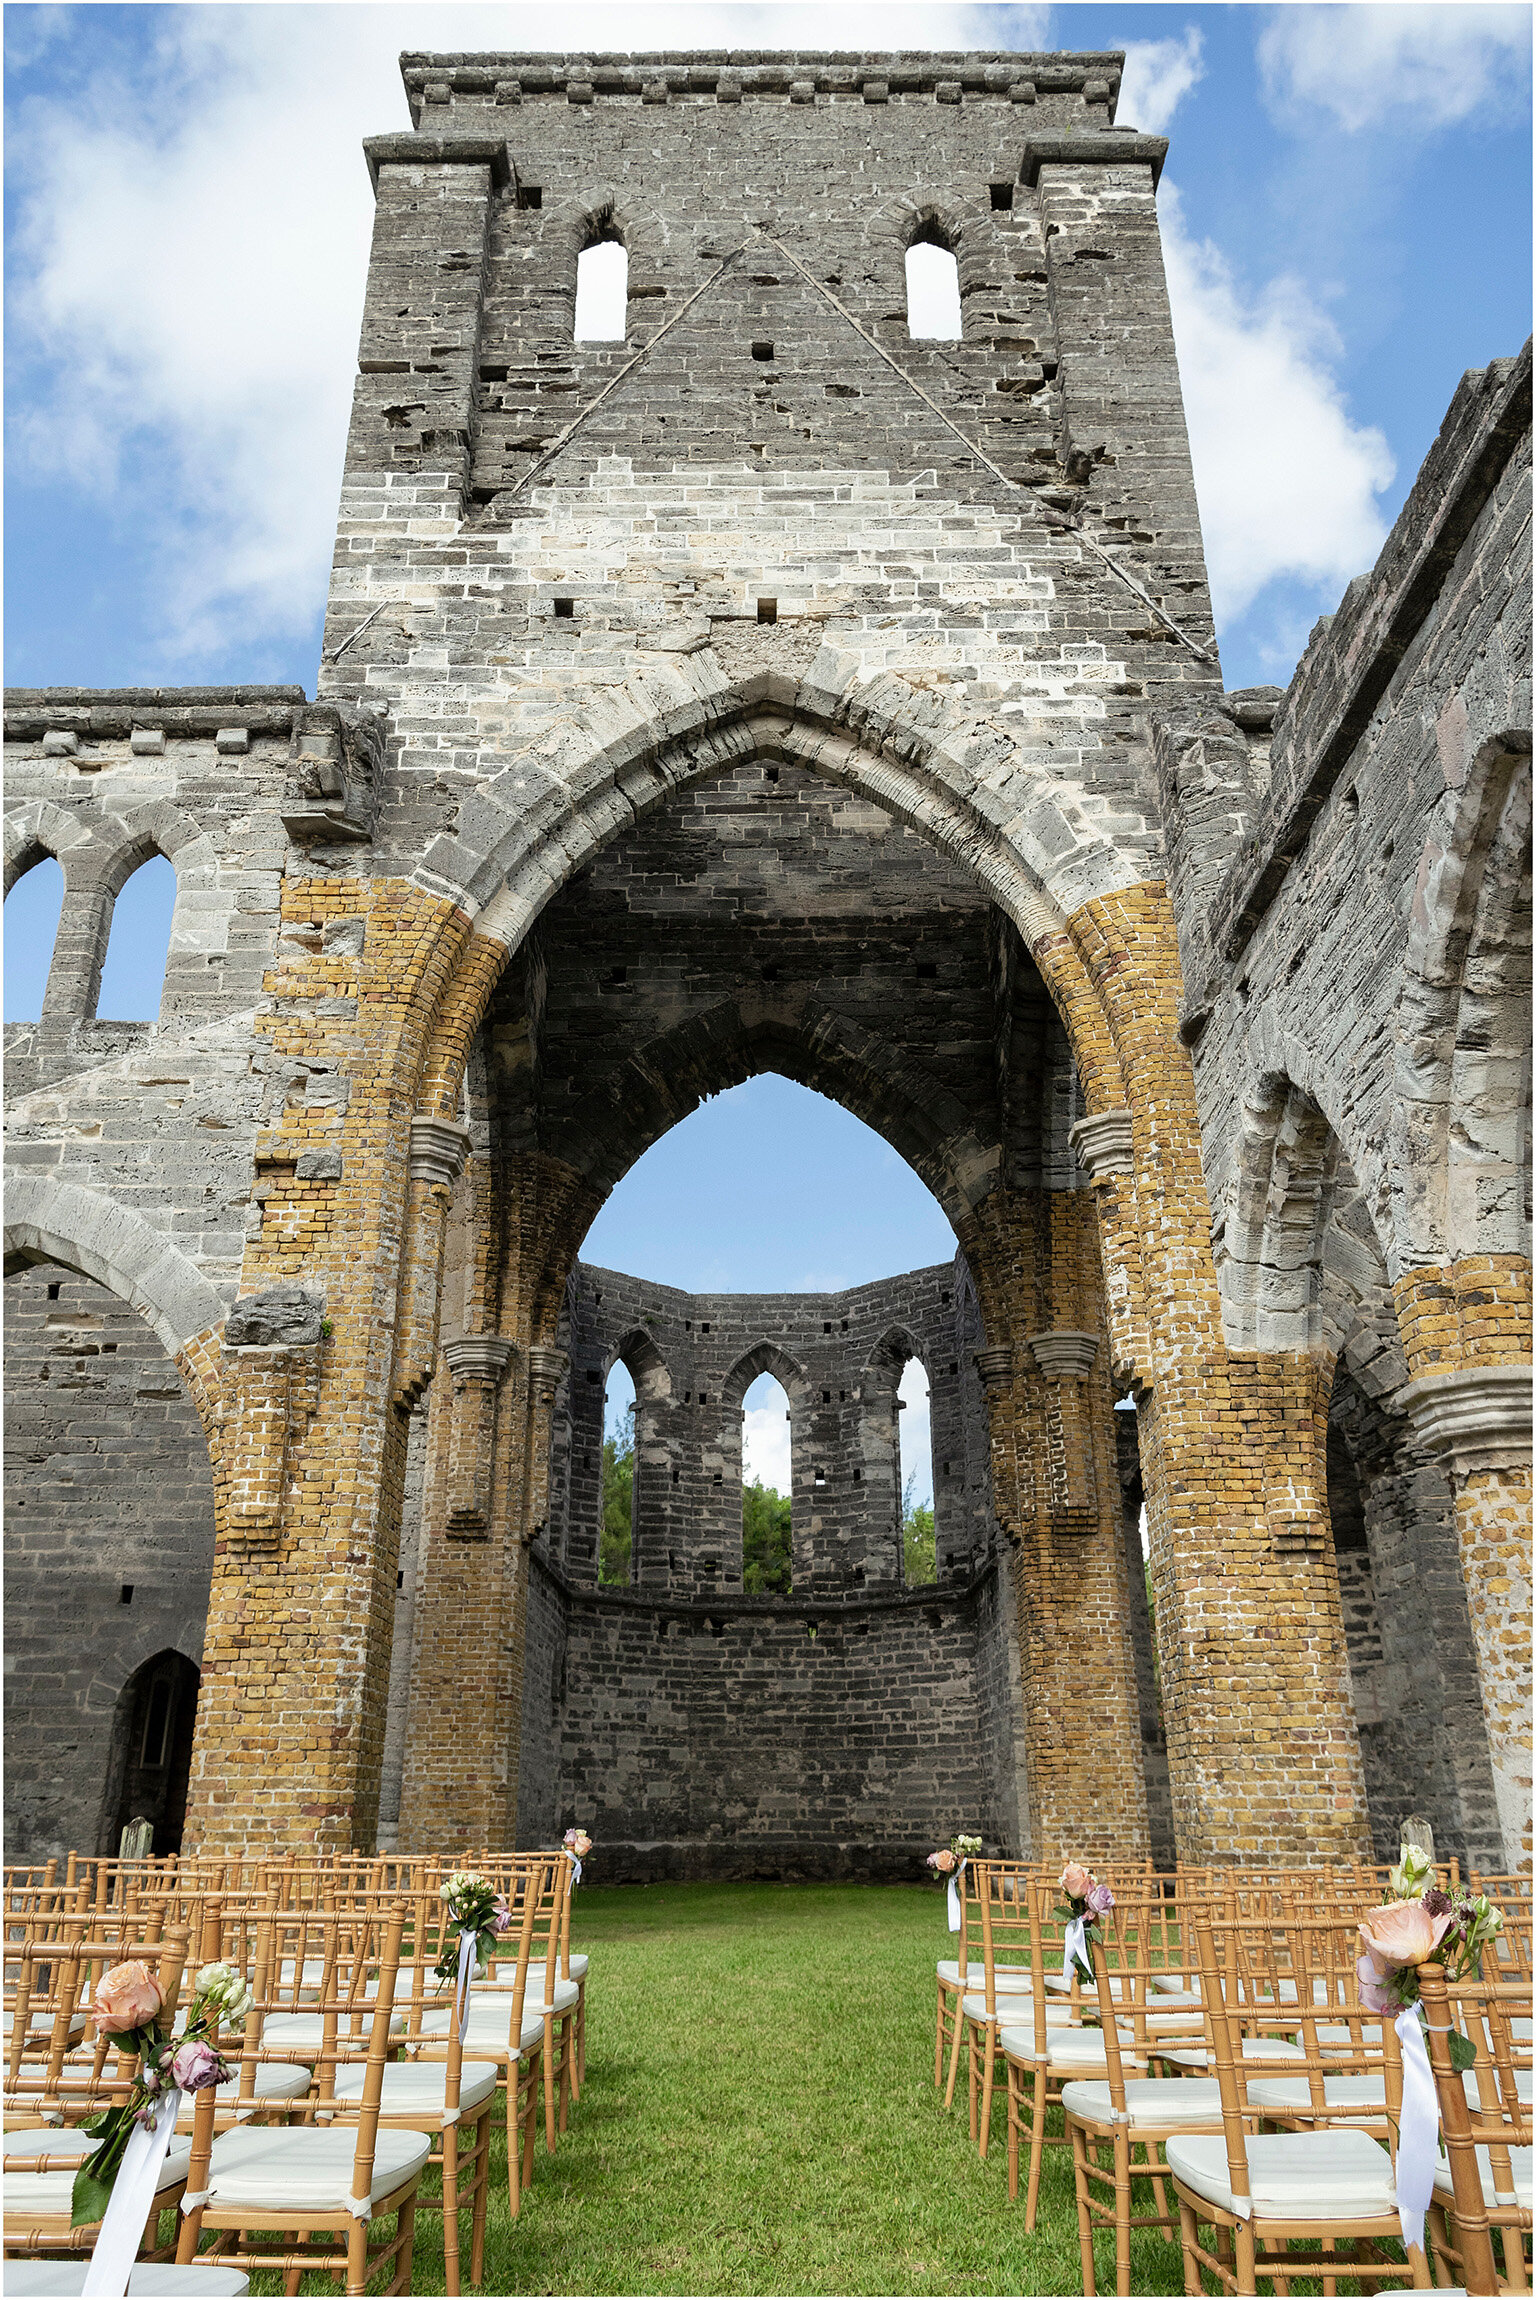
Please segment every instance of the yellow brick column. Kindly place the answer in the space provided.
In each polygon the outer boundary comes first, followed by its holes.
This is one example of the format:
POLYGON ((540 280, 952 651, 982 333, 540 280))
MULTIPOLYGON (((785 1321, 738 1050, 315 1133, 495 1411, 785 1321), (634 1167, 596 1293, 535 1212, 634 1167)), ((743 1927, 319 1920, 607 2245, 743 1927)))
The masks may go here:
POLYGON ((1443 1459, 1453 1481, 1460 1558, 1475 1646, 1506 1865, 1512 1871, 1530 1862, 1532 1850, 1532 1415, 1531 1264, 1524 1256, 1472 1256, 1443 1267, 1410 1269, 1393 1288, 1412 1379, 1401 1396, 1417 1438, 1443 1459))
POLYGON ((239 1487, 224 1473, 216 1485, 216 1542, 188 1810, 188 1847, 209 1851, 339 1850, 373 1844, 381 1767, 407 1419, 393 1392, 416 1086, 429 1031, 468 931, 455 907, 404 882, 309 879, 284 886, 279 963, 264 984, 271 1006, 257 1024, 270 1038, 271 1120, 258 1140, 253 1195, 261 1216, 242 1263, 241 1297, 313 1305, 313 1326, 264 1346, 232 1346, 254 1321, 237 1308, 218 1370, 223 1421, 220 1463, 239 1467, 239 1487))
POLYGON ((1194 1863, 1270 1860, 1318 1864, 1367 1853, 1369 1842, 1363 1770, 1350 1692, 1322 1460, 1329 1366, 1319 1360, 1230 1354, 1222 1330, 1192 1069, 1176 1027, 1181 984, 1174 919, 1161 884, 1144 884, 1087 904, 1068 921, 1070 940, 1094 987, 1113 1040, 1124 1107, 1097 1107, 1075 1135, 1098 1201, 1115 1364, 1137 1399, 1175 1829, 1180 1859, 1194 1863))
POLYGON ((1129 1603, 1113 1450, 1113 1389, 1094 1207, 1089 1193, 997 1190, 959 1230, 991 1340, 976 1356, 988 1403, 995 1508, 1014 1546, 1010 1558, 1020 1651, 1033 1855, 1047 1860, 1078 1858, 1106 1867, 1143 1858, 1150 1848, 1129 1603))

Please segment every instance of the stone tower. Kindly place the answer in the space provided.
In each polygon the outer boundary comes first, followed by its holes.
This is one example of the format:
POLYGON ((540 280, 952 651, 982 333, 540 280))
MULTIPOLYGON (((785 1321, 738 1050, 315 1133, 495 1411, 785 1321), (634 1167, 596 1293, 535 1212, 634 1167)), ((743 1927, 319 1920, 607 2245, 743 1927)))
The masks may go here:
MULTIPOLYGON (((196 1842, 372 1844, 384 1814, 402 1847, 511 1843, 623 1778, 611 1832, 701 1872, 768 1862, 890 1870, 965 1791, 998 1842, 1112 1861, 1147 1851, 1149 1751, 1187 1861, 1362 1854, 1435 1779, 1443 1829, 1483 1859, 1529 1832, 1529 1745, 1510 1571, 1529 1497, 1529 1254, 1520 1022, 1529 998, 1527 623, 1508 574, 1527 547, 1528 357, 1469 378, 1381 564, 1316 639, 1291 691, 1222 692, 1156 222, 1164 142, 1116 124, 1118 55, 406 56, 414 132, 369 141, 376 224, 318 691, 12 697, 16 858, 63 851, 73 874, 45 1021, 13 1050, 12 1250, 123 1292, 155 1325, 209 1437, 216 1512, 187 1809, 196 1842), (591 1217, 637 1157, 706 1095, 770 1069, 832 1094, 886 1135, 939 1197, 961 1245, 944 1326, 925 1271, 906 1300, 755 1306, 724 1349, 697 1304, 575 1263, 591 1217), (900 1588, 865 1480, 888 1479, 890 1370, 915 1351, 953 1367, 957 1496, 936 1599, 900 1588), (748 1602, 717 1505, 745 1377, 781 1364, 798 1422, 793 1596, 748 1602), (92 985, 116 887, 151 846, 172 854, 182 889, 163 1019, 142 1041, 100 1039, 92 985), (620 1354, 649 1402, 632 1586, 597 1591, 581 1519, 586 1390, 620 1354), (954 255, 963 332, 939 342, 910 331, 904 265, 917 242, 954 255), (628 259, 624 340, 574 339, 579 259, 614 240, 628 259), (707 1820, 683 1753, 716 1737, 733 1802, 707 1820), (1134 1519, 1145 1492, 1161 1703, 1158 1725, 1134 1519)), ((104 1659, 82 1701, 108 1711, 127 1675, 104 1659)))

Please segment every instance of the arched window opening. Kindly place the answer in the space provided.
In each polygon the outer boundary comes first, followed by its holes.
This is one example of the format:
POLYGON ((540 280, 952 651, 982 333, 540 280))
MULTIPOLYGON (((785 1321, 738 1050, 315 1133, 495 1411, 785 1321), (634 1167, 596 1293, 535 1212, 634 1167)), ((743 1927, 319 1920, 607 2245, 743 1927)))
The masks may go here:
POLYGON ((602 1460, 602 1512, 598 1578, 601 1586, 629 1586, 632 1579, 636 1494, 635 1383, 630 1370, 620 1358, 611 1369, 605 1394, 602 1460))
POLYGON ((574 337, 577 342, 623 342, 627 331, 627 294, 628 252, 618 239, 607 239, 585 249, 578 255, 574 326, 574 337))
POLYGON ((903 1581, 908 1586, 930 1585, 937 1580, 936 1529, 929 1377, 921 1360, 914 1356, 906 1362, 897 1391, 903 1581))
POLYGON ((118 1700, 113 1756, 115 1800, 110 1845, 115 1855, 123 1845, 126 1831, 135 1830, 138 1846, 156 1858, 180 1851, 185 1820, 200 1671, 183 1654, 167 1650, 149 1659, 130 1677, 118 1700))
POLYGON ((177 885, 175 869, 164 856, 154 855, 133 873, 116 897, 96 1005, 96 1017, 102 1020, 155 1021, 158 1017, 168 956, 177 885))
POLYGON ((62 906, 64 887, 62 867, 51 855, 31 866, 12 888, 4 903, 4 1020, 7 1024, 37 1022, 40 1018, 62 906))
POLYGON ((953 251, 935 240, 924 240, 908 248, 906 256, 906 273, 909 339, 918 340, 958 341, 963 337, 957 259, 953 251))
POLYGON ((743 1590, 749 1594, 790 1594, 792 1586, 792 1444, 789 1402, 781 1383, 765 1371, 746 1390, 742 1409, 742 1478, 743 1590))

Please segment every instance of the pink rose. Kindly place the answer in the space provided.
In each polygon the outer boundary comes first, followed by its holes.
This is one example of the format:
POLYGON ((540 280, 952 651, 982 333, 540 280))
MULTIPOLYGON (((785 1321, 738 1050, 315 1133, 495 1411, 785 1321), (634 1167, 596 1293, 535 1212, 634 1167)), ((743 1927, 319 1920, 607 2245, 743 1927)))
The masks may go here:
POLYGON ((512 1914, 510 1905, 504 1896, 497 1896, 492 1913, 492 1924, 497 1934, 504 1934, 511 1926, 512 1914))
POLYGON ((1385 1994, 1385 1985, 1390 1977, 1389 1972, 1369 1951, 1358 1959, 1356 1968, 1359 1985, 1359 2001, 1364 2010, 1378 2014, 1394 2012, 1398 2009, 1392 1999, 1385 1994))
POLYGON ((1059 1880, 1060 1888, 1070 1899, 1084 1899, 1094 1883, 1092 1873, 1078 1863, 1069 1863, 1064 1869, 1059 1880))
POLYGON ((1103 1916, 1115 1905, 1113 1893, 1107 1885, 1100 1883, 1093 1883, 1084 1897, 1087 1909, 1096 1916, 1103 1916))
POLYGON ((1359 1924, 1360 1943, 1383 1965, 1392 1969, 1418 1965, 1430 1960, 1453 1919, 1449 1912, 1433 1917, 1417 1900, 1390 1903, 1372 1910, 1359 1924))
POLYGON ((222 2057, 204 2040, 195 2039, 185 2042, 176 2052, 173 2063, 173 2080, 185 2092, 196 2092, 217 2085, 227 2073, 222 2057))
POLYGON ((946 1875, 955 1870, 957 1863, 955 1854, 946 1847, 928 1856, 928 1865, 938 1873, 946 1875))
POLYGON ((157 1980, 142 1961, 134 1960, 113 1966, 101 1976, 94 1989, 91 2016, 97 2028, 105 2035, 130 2031, 153 2021, 163 2008, 164 1998, 157 1980))

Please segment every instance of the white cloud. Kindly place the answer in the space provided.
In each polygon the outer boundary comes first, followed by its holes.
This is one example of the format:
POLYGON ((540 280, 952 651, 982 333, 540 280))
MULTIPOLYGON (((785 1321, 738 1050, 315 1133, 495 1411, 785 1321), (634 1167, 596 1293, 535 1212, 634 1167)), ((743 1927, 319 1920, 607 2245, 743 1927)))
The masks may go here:
POLYGON ((1181 38, 1128 42, 1116 115, 1117 125, 1136 128, 1145 133, 1162 134, 1167 130, 1183 97, 1204 77, 1203 34, 1197 27, 1189 26, 1181 38))
POLYGON ((1340 352, 1336 332, 1297 280, 1277 277, 1255 295, 1242 290, 1217 247, 1187 234, 1176 188, 1165 178, 1160 200, 1164 255, 1217 627, 1240 616, 1266 584, 1286 576, 1314 585, 1330 607, 1346 581, 1373 563, 1387 530, 1377 500, 1396 468, 1382 432, 1353 421, 1331 365, 1340 352))
POLYGON ((759 1375, 746 1394, 757 1403, 745 1405, 742 1429, 743 1477, 748 1484, 756 1480, 784 1495, 791 1491, 791 1431, 786 1394, 771 1375, 759 1375))
MULTIPOLYGON (((567 7, 556 26, 535 8, 411 0, 406 5, 196 6, 144 12, 153 46, 149 72, 131 77, 120 45, 66 95, 23 97, 9 142, 17 248, 13 264, 11 436, 17 462, 144 524, 160 578, 152 609, 174 654, 212 659, 230 637, 291 637, 309 627, 325 593, 372 221, 361 138, 409 125, 396 59, 401 47, 478 50, 546 48, 554 32, 563 49, 816 46, 972 47, 988 44, 993 11, 984 6, 910 5, 590 4, 567 7)), ((50 10, 19 62, 60 50, 60 13, 50 10)), ((1044 37, 1045 10, 1010 11, 1011 38, 1044 37)), ((88 11, 68 17, 78 59, 88 11)))
POLYGON ((1297 5, 1279 7, 1270 15, 1257 45, 1261 79, 1269 107, 1291 125, 1322 112, 1350 132, 1381 123, 1394 115, 1412 115, 1406 125, 1432 129, 1454 123, 1487 104, 1503 112, 1512 97, 1522 101, 1528 91, 1531 18, 1527 7, 1494 5, 1297 5))

